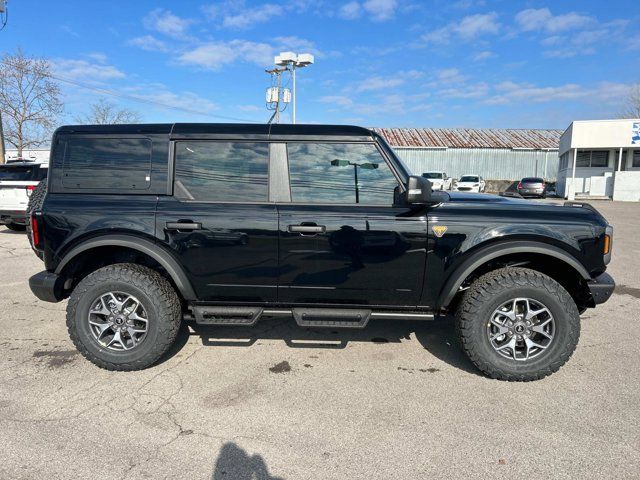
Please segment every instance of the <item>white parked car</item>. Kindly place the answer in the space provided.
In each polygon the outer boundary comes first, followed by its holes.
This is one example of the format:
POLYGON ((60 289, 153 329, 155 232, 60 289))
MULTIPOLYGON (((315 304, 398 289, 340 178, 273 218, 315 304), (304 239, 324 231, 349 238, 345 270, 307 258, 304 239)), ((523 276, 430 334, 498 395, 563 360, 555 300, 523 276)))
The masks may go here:
POLYGON ((422 177, 427 178, 431 182, 432 186, 432 190, 436 191, 439 190, 451 190, 452 186, 452 178, 447 176, 446 172, 426 172, 422 174, 422 177))
POLYGON ((46 178, 48 170, 48 164, 38 163, 30 161, 13 161, 9 163, 0 165, 0 223, 5 225, 12 230, 25 230, 27 221, 26 212, 29 197, 40 181, 46 178))
POLYGON ((483 178, 478 175, 471 174, 461 176, 459 180, 455 182, 453 188, 455 191, 466 192, 484 193, 486 184, 483 178))

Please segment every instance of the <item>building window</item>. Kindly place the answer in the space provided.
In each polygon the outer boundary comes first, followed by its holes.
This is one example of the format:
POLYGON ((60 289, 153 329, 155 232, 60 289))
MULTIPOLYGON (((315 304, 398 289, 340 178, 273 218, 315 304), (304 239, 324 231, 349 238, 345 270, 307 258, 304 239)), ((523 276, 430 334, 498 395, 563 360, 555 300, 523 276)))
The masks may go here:
POLYGON ((604 168, 608 167, 609 161, 609 150, 578 150, 576 160, 576 167, 597 168, 604 168))
POLYGON ((268 170, 269 148, 268 143, 198 141, 178 141, 176 145, 176 159, 174 193, 176 197, 187 200, 222 202, 266 202, 268 198, 268 170))
POLYGON ((635 168, 640 168, 640 150, 634 150, 633 152, 632 163, 632 167, 635 168))

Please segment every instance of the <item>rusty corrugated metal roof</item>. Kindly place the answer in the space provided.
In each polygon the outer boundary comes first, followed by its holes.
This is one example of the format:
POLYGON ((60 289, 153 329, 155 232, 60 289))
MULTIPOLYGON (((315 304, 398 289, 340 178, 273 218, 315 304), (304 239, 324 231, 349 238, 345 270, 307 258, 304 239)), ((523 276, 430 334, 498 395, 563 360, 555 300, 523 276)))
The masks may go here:
POLYGON ((390 145, 396 147, 436 148, 440 147, 457 148, 514 148, 537 149, 558 149, 562 130, 512 129, 487 129, 447 128, 373 128, 373 130, 385 138, 390 145))

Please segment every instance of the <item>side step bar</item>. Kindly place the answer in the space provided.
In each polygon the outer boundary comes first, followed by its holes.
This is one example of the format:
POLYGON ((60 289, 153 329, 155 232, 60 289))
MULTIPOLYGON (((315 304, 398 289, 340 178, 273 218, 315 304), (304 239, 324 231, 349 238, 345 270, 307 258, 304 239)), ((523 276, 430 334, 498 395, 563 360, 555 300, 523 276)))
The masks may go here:
POLYGON ((195 305, 191 307, 194 316, 186 314, 184 319, 191 320, 195 319, 196 323, 204 325, 221 325, 254 326, 261 317, 288 316, 293 316, 297 324, 302 327, 351 328, 365 328, 370 319, 399 320, 434 320, 434 315, 430 313, 410 312, 372 311, 368 309, 304 308, 278 308, 219 306, 195 305))
POLYGON ((192 309, 196 323, 206 325, 226 325, 253 326, 262 315, 263 311, 263 307, 231 307, 209 306, 193 306, 192 309))

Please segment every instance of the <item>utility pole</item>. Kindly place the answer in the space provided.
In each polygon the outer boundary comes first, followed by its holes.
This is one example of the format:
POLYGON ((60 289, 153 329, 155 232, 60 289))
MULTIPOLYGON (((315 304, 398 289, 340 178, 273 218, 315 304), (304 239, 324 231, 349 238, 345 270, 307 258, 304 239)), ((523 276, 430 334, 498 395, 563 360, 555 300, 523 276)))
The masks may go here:
MULTIPOLYGON (((5 164, 5 156, 6 152, 5 147, 5 142, 3 130, 2 116, 2 112, 0 109, 0 164, 5 164)), ((8 18, 6 0, 0 0, 0 30, 4 29, 7 23, 8 18)))

